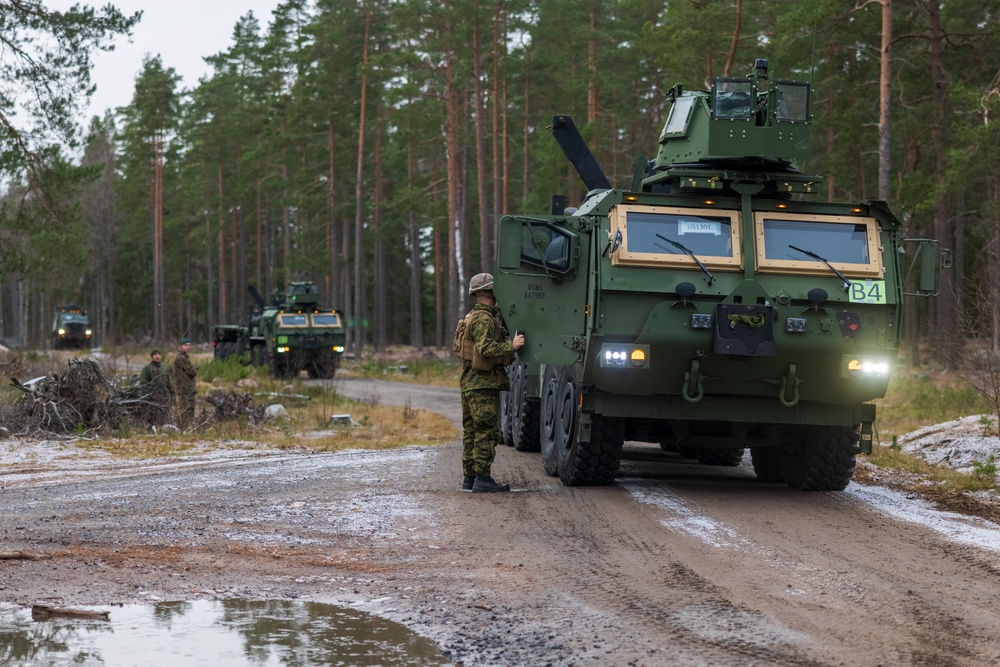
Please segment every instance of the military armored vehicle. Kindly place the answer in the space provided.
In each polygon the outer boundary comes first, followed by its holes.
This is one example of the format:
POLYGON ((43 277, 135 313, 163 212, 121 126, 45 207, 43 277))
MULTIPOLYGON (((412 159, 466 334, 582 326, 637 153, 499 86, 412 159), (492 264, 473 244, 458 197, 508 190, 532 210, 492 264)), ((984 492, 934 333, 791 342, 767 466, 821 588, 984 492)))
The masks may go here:
POLYGON ((612 482, 626 440, 653 443, 711 465, 738 465, 748 447, 758 479, 806 490, 841 490, 850 482, 857 453, 871 451, 876 398, 884 396, 899 348, 907 273, 915 276, 912 294, 933 295, 948 255, 934 240, 903 240, 900 222, 883 201, 823 203, 807 199, 818 192, 822 177, 800 171, 797 163, 810 155, 811 84, 771 78, 766 60, 758 60, 747 77, 716 77, 710 91, 688 91, 679 83, 668 92, 671 105, 654 160, 639 156, 630 183, 613 188, 568 116, 555 116, 552 131, 589 190, 578 209, 564 208, 565 197, 555 196, 548 215, 505 215, 500 222, 494 289, 508 326, 525 332, 526 344, 510 372, 513 387, 504 399, 502 438, 522 450, 540 449, 545 470, 569 486, 612 482))
POLYGON ((51 343, 52 349, 75 349, 90 348, 92 332, 87 311, 76 304, 66 304, 58 306, 54 309, 51 330, 51 343))
POLYGON ((268 305, 252 285, 248 288, 257 305, 257 309, 250 309, 246 325, 218 325, 213 329, 214 358, 224 359, 234 355, 244 355, 247 362, 260 366, 267 366, 271 375, 279 378, 297 376, 302 370, 307 371, 310 378, 333 378, 345 348, 346 332, 341 314, 337 310, 318 307, 318 287, 312 282, 301 281, 289 283, 285 294, 268 305))

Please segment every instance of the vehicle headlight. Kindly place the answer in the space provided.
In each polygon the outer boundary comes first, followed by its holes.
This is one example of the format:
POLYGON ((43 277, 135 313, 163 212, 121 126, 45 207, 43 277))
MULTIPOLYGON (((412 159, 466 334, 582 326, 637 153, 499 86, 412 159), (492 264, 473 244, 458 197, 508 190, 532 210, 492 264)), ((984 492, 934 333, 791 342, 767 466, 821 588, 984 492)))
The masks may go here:
POLYGON ((59 328, 58 330, 58 334, 61 335, 65 335, 66 331, 64 328, 59 328))
POLYGON ((618 367, 649 368, 649 345, 621 344, 604 344, 601 349, 600 356, 600 363, 602 367, 618 367))
POLYGON ((92 335, 92 330, 88 329, 85 332, 86 335, 88 336, 92 335))
POLYGON ((333 345, 332 350, 336 352, 344 352, 345 348, 344 346, 334 346, 333 345))
POLYGON ((284 353, 286 352, 290 349, 284 346, 278 346, 275 350, 279 353, 284 353))
POLYGON ((880 357, 845 356, 843 369, 845 376, 850 377, 877 378, 888 378, 891 372, 891 364, 889 359, 880 357))

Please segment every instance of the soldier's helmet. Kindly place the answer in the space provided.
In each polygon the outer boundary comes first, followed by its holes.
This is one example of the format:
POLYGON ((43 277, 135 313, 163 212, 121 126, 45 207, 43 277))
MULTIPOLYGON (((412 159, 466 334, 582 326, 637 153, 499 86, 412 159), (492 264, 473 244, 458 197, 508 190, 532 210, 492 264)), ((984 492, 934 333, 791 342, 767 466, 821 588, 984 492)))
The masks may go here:
POLYGON ((492 274, 486 273, 480 273, 473 276, 470 281, 469 290, 470 295, 480 291, 488 290, 492 290, 494 281, 492 274))

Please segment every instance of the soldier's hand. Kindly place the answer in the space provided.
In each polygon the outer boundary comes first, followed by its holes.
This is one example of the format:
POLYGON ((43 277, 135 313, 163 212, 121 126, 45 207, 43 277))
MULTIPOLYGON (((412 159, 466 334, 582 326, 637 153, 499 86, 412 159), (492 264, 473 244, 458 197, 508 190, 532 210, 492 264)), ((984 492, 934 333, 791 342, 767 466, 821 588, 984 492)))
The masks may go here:
POLYGON ((512 346, 515 351, 522 347, 525 343, 525 339, 523 333, 517 331, 512 341, 512 346))

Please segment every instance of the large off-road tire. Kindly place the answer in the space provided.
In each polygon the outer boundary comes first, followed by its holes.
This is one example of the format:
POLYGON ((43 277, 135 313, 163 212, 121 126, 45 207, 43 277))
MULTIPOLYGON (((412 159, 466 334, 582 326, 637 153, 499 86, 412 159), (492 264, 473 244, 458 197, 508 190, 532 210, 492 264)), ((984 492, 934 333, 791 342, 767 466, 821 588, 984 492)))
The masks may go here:
POLYGON ((698 448, 696 451, 696 457, 699 463, 703 465, 718 466, 727 466, 731 467, 738 466, 742 459, 744 453, 742 448, 698 448))
POLYGON ((577 437, 578 425, 580 417, 579 403, 580 387, 576 381, 574 367, 568 366, 561 371, 559 382, 558 405, 559 409, 556 433, 556 442, 559 454, 559 475, 562 482, 568 486, 611 484, 620 465, 621 454, 624 441, 625 423, 623 419, 594 415, 591 420, 591 442, 583 443, 577 437))
POLYGON ((539 416, 540 406, 538 402, 532 401, 527 397, 527 365, 521 362, 515 362, 515 369, 512 374, 509 420, 512 444, 516 450, 528 452, 539 451, 540 446, 539 437, 539 416))
POLYGON ((512 446, 512 441, 510 427, 510 417, 509 419, 511 396, 509 391, 501 391, 499 398, 499 421, 498 425, 499 437, 499 444, 507 446, 512 446))
POLYGON ((545 471, 551 476, 557 476, 559 472, 559 452, 556 436, 560 412, 558 402, 560 369, 555 366, 547 366, 542 379, 541 393, 540 438, 540 448, 545 471))
POLYGON ((781 460, 782 473, 788 488, 811 491, 837 491, 845 489, 852 477, 856 462, 856 450, 860 435, 856 428, 835 426, 806 426, 791 430, 790 438, 782 449, 781 460))
POLYGON ((753 467, 758 480, 767 483, 777 483, 784 482, 784 478, 781 467, 781 451, 780 446, 763 446, 759 447, 751 447, 750 450, 753 467))

